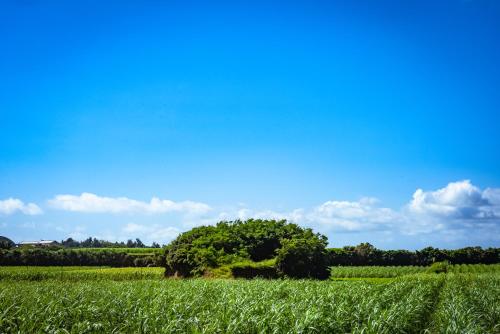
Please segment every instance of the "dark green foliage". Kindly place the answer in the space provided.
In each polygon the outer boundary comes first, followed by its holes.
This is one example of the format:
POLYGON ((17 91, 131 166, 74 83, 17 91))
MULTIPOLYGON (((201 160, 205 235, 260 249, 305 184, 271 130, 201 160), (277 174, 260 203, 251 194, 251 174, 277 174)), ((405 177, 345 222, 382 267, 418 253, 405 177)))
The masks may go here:
POLYGON ((368 266, 372 265, 379 266, 428 266, 435 262, 448 261, 452 264, 489 264, 500 263, 500 248, 491 248, 483 249, 480 247, 470 247, 454 250, 446 250, 429 247, 414 252, 406 250, 383 250, 377 249, 368 243, 363 243, 355 247, 349 246, 341 248, 334 248, 328 249, 328 263, 332 266, 368 266))
POLYGON ((324 279, 328 277, 328 266, 326 252, 327 239, 323 236, 311 233, 306 234, 301 238, 288 239, 283 241, 282 248, 278 250, 278 254, 276 262, 276 266, 279 272, 285 276, 297 278, 313 278, 324 279))
MULTIPOLYGON (((327 266, 428 266, 434 262, 446 260, 453 264, 466 263, 478 263, 491 264, 500 262, 500 249, 496 248, 483 249, 479 247, 472 247, 455 250, 442 250, 430 247, 415 252, 404 250, 381 250, 368 243, 363 243, 357 246, 325 250, 326 238, 307 229, 283 221, 250 219, 246 221, 221 222, 214 226, 204 226, 195 228, 182 234, 166 248, 166 275, 184 277, 201 276, 210 268, 216 268, 233 263, 245 261, 260 261, 278 256, 276 264, 279 274, 291 277, 305 277, 326 278, 328 274, 327 266)), ((247 268, 249 276, 253 269, 247 268)))
POLYGON ((99 251, 78 249, 79 250, 63 249, 27 248, 20 248, 18 249, 0 250, 0 266, 18 266, 22 265, 37 266, 101 266, 124 267, 131 267, 164 266, 164 256, 161 254, 153 254, 155 255, 137 253, 133 254, 104 249, 99 251))
POLYGON ((250 219, 245 221, 238 220, 230 222, 223 221, 214 226, 204 226, 195 228, 182 234, 166 247, 166 274, 184 277, 201 276, 207 269, 246 260, 257 261, 274 258, 277 254, 277 250, 281 248, 284 241, 300 238, 310 238, 316 235, 309 229, 302 228, 295 224, 288 223, 284 220, 256 220, 250 219))
MULTIPOLYGON (((90 237, 80 242, 70 238, 61 241, 61 246, 68 248, 147 248, 147 246, 138 238, 134 241, 130 239, 126 243, 122 242, 112 242, 104 240, 100 240, 96 238, 90 237)), ((159 248, 160 246, 155 241, 150 248, 159 248)))
POLYGON ((230 265, 230 269, 233 277, 236 278, 248 278, 246 279, 255 278, 278 278, 278 273, 275 266, 275 260, 272 259, 259 262, 255 262, 249 261, 237 263, 230 265))
POLYGON ((127 241, 126 246, 128 248, 142 248, 146 247, 142 241, 138 238, 134 241, 130 239, 127 241))
POLYGON ((15 243, 10 239, 6 237, 2 236, 0 236, 0 249, 8 249, 14 247, 15 247, 15 243))
POLYGON ((124 267, 140 267, 165 266, 164 250, 160 249, 158 243, 153 243, 152 247, 147 248, 141 240, 137 238, 133 241, 128 242, 129 247, 123 242, 111 242, 90 237, 80 242, 70 238, 63 240, 60 244, 53 246, 46 246, 40 247, 27 245, 17 248, 13 248, 15 245, 12 241, 4 237, 0 237, 0 266, 17 266, 21 265, 44 266, 101 266, 124 267), (6 245, 11 247, 1 247, 4 240, 6 245))

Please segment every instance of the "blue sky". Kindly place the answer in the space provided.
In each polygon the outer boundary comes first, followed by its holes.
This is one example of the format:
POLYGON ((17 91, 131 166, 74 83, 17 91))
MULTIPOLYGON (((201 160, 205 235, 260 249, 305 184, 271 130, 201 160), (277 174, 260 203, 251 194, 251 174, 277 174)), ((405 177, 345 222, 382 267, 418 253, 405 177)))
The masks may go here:
POLYGON ((255 217, 284 217, 328 235, 332 247, 368 241, 381 248, 500 246, 500 22, 500 3, 492 0, 380 1, 228 2, 101 2, 13 1, 0 4, 0 154, 0 234, 16 240, 100 237, 119 241, 132 237, 165 243, 190 227, 223 219, 255 217))

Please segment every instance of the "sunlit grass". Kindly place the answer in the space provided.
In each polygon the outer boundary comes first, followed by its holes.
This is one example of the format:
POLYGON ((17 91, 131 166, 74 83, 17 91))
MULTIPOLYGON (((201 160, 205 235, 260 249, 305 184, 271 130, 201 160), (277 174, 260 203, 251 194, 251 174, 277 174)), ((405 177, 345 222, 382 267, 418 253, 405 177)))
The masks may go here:
POLYGON ((70 332, 97 332, 204 333, 287 333, 314 332, 318 333, 363 332, 393 333, 423 327, 433 294, 439 283, 439 279, 427 279, 413 278, 375 285, 361 282, 354 284, 343 282, 276 280, 189 280, 93 281, 77 283, 55 280, 48 280, 40 282, 24 282, 6 281, 0 284, 0 309, 4 310, 0 320, 0 332, 35 332, 42 328, 48 332, 64 329, 70 332))
POLYGON ((400 277, 368 277, 336 278, 324 281, 279 279, 275 280, 187 279, 163 279, 163 268, 45 267, 0 267, 0 333, 33 333, 37 332, 72 333, 376 333, 498 333, 500 320, 500 276, 496 273, 476 273, 406 274, 400 277))
POLYGON ((52 279, 76 281, 97 280, 127 280, 150 279, 161 279, 164 274, 164 268, 156 267, 131 267, 121 268, 99 267, 79 267, 75 266, 61 267, 26 267, 17 266, 15 267, 0 267, 0 280, 22 280, 35 281, 52 279))

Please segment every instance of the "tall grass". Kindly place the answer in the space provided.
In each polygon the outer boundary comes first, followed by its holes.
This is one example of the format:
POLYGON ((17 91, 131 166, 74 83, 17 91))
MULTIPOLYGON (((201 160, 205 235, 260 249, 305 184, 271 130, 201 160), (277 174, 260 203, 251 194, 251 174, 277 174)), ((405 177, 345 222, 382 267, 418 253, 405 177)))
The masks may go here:
POLYGON ((449 266, 448 271, 448 272, 459 273, 491 273, 500 272, 500 264, 460 264, 458 265, 453 265, 449 266))
MULTIPOLYGON (((418 266, 335 266, 330 268, 331 276, 333 278, 360 278, 364 277, 371 278, 388 278, 427 272, 437 272, 432 270, 432 267, 418 266)), ((434 264, 444 266, 447 272, 460 273, 491 273, 500 272, 500 264, 492 264, 488 265, 484 264, 472 264, 450 265, 443 262, 434 264)))
POLYGON ((341 281, 279 280, 239 280, 197 279, 185 280, 161 279, 164 268, 30 267, 0 267, 0 333, 263 333, 500 333, 500 273, 473 273, 409 274, 410 269, 398 269, 402 277, 341 281), (372 280, 380 280, 379 284, 371 284, 372 280))
POLYGON ((439 279, 423 279, 416 278, 397 280, 388 284, 374 285, 362 282, 357 283, 277 280, 230 281, 226 280, 145 280, 132 282, 96 281, 77 283, 53 280, 38 282, 26 282, 4 281, 0 285, 0 332, 42 332, 137 333, 349 333, 387 333, 406 332, 423 328, 433 293, 439 283, 439 279))
POLYGON ((360 277, 377 278, 383 278, 398 277, 412 274, 421 273, 426 271, 427 267, 415 266, 340 266, 336 267, 331 267, 331 278, 356 278, 360 277))
POLYGON ((36 281, 52 279, 72 281, 111 280, 127 280, 150 279, 159 279, 163 277, 164 272, 164 268, 152 267, 154 268, 146 267, 140 268, 132 267, 120 268, 98 267, 62 267, 0 267, 0 280, 29 281, 36 281))
POLYGON ((448 274, 446 284, 442 292, 441 301, 434 316, 430 332, 457 333, 500 333, 500 276, 493 274, 448 274))

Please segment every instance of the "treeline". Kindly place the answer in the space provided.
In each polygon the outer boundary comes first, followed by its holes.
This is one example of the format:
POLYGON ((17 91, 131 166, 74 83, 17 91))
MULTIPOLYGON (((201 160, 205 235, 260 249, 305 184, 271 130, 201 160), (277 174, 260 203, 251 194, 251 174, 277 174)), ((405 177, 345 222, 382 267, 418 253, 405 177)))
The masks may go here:
MULTIPOLYGON (((72 238, 68 238, 49 246, 52 248, 62 247, 67 248, 161 248, 162 246, 156 242, 154 242, 149 246, 145 244, 138 238, 134 240, 130 239, 125 242, 113 242, 95 238, 90 237, 82 241, 75 240, 72 238)), ((8 249, 16 247, 16 244, 10 239, 4 236, 0 236, 0 249, 8 249)), ((31 247, 29 246, 21 246, 24 247, 31 247)))
POLYGON ((341 248, 332 248, 327 250, 328 264, 332 266, 426 266, 436 262, 447 261, 451 264, 492 264, 500 262, 500 248, 493 248, 469 247, 453 250, 441 249, 430 247, 415 251, 401 250, 381 250, 368 243, 363 243, 357 246, 348 246, 341 248))
POLYGON ((155 267, 164 266, 164 257, 163 253, 148 254, 119 252, 111 250, 94 251, 84 250, 60 249, 28 248, 18 248, 14 249, 0 249, 0 266, 96 266, 127 267, 155 267))
POLYGON ((455 250, 446 250, 429 247, 417 251, 397 250, 381 250, 368 243, 340 248, 327 248, 327 237, 283 220, 250 220, 223 221, 214 226, 200 226, 181 234, 163 249, 158 249, 159 244, 153 244, 156 249, 140 250, 144 245, 138 238, 134 241, 115 243, 89 238, 80 242, 70 238, 53 247, 16 247, 12 241, 4 237, 0 239, 4 249, 0 249, 0 265, 67 266, 101 266, 124 267, 165 266, 167 276, 189 277, 206 275, 216 268, 228 268, 234 277, 248 277, 257 276, 272 277, 325 278, 329 276, 329 266, 426 266, 436 262, 447 261, 452 264, 487 264, 500 263, 500 248, 469 247, 455 250))
POLYGON ((130 240, 126 242, 111 242, 90 237, 82 241, 77 241, 71 238, 64 240, 59 243, 48 246, 36 246, 26 245, 17 247, 13 241, 5 237, 0 236, 0 266, 100 266, 123 267, 153 267, 164 266, 165 259, 163 250, 160 249, 160 245, 154 242, 150 247, 146 246, 140 239, 130 240))
POLYGON ((112 242, 104 240, 100 240, 96 238, 90 237, 82 241, 79 241, 69 238, 60 242, 61 246, 69 248, 158 248, 162 247, 157 243, 153 242, 151 246, 145 245, 138 237, 134 240, 130 239, 125 242, 112 242))
POLYGON ((197 227, 180 235, 166 247, 166 275, 187 277, 204 275, 213 272, 213 268, 230 268, 234 277, 245 277, 259 276, 270 277, 323 278, 328 276, 328 268, 334 266, 402 266, 411 265, 426 266, 433 263, 446 260, 453 264, 488 264, 500 262, 500 248, 491 248, 471 247, 455 250, 445 250, 429 247, 415 252, 403 250, 380 250, 368 243, 336 249, 326 249, 327 237, 283 220, 256 220, 250 219, 246 221, 223 221, 214 226, 197 227), (275 261, 260 262, 269 259, 275 259, 275 261))

